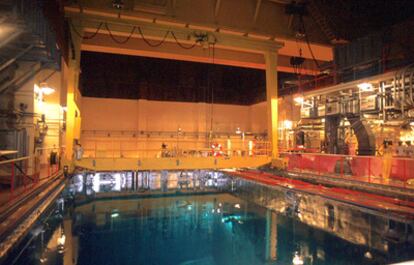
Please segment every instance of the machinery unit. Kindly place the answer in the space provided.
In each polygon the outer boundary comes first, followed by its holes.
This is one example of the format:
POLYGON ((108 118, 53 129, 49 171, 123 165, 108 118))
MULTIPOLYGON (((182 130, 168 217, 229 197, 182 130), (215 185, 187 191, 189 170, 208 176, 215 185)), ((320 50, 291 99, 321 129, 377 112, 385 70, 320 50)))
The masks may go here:
POLYGON ((326 115, 336 115, 340 113, 340 106, 339 102, 328 102, 330 103, 326 103, 326 115))
POLYGON ((403 129, 414 122, 414 64, 399 70, 364 79, 346 83, 342 83, 334 86, 308 92, 304 94, 303 102, 312 102, 312 105, 308 104, 302 104, 301 114, 301 118, 313 119, 316 124, 320 119, 327 120, 324 124, 325 130, 325 142, 329 147, 327 152, 339 152, 341 146, 345 146, 345 138, 338 138, 338 133, 333 133, 332 130, 337 131, 345 129, 351 132, 355 135, 358 142, 358 154, 370 155, 374 154, 379 147, 378 142, 375 138, 380 136, 372 129, 380 130, 386 127, 396 131, 394 141, 399 141, 399 128, 403 129), (340 121, 347 121, 345 124, 340 121))

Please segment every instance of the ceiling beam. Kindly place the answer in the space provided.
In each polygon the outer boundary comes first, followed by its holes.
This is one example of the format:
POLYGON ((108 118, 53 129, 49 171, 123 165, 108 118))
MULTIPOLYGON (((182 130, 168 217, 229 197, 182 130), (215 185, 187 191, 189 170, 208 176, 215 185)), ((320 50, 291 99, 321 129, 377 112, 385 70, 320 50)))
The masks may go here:
MULTIPOLYGON (((273 49, 277 49, 274 46, 283 46, 278 51, 278 53, 289 56, 298 56, 298 45, 307 48, 302 48, 303 53, 302 56, 307 59, 313 59, 305 42, 293 40, 281 37, 274 38, 270 36, 266 36, 257 34, 246 34, 242 32, 239 34, 229 34, 229 30, 225 30, 217 26, 202 25, 187 23, 178 23, 174 20, 170 21, 165 18, 163 20, 154 18, 150 16, 137 15, 136 12, 129 12, 115 13, 103 10, 88 8, 83 8, 81 11, 79 7, 65 6, 65 12, 67 17, 76 18, 83 20, 88 18, 95 23, 89 25, 96 30, 98 23, 104 21, 108 21, 126 26, 130 30, 132 25, 136 25, 142 27, 156 28, 161 32, 173 28, 174 32, 182 30, 186 32, 185 37, 181 41, 188 43, 188 35, 196 31, 204 31, 216 35, 219 30, 222 36, 238 37, 232 41, 240 41, 250 40, 257 43, 265 41, 267 46, 265 49, 272 49, 272 42, 273 44, 273 49)), ((309 43, 317 61, 333 61, 333 51, 331 46, 321 44, 309 43)), ((148 39, 159 39, 159 36, 149 36, 148 39)))
MULTIPOLYGON (((190 39, 194 34, 194 30, 187 27, 180 27, 170 24, 170 25, 150 23, 141 21, 136 21, 119 17, 103 16, 94 12, 93 14, 73 13, 70 16, 73 22, 72 24, 78 29, 82 29, 87 32, 96 32, 100 23, 106 23, 113 35, 129 35, 133 27, 140 27, 143 32, 145 37, 149 39, 159 40, 163 39, 167 31, 172 31, 179 42, 189 44, 193 44, 195 40, 190 39)), ((215 39, 215 47, 257 53, 263 54, 268 51, 273 51, 277 52, 284 45, 281 42, 268 40, 257 40, 249 37, 226 34, 218 32, 205 32, 215 39)), ((170 34, 166 37, 166 41, 175 42, 175 38, 170 34)), ((100 31, 109 34, 105 27, 101 27, 100 31)))
MULTIPOLYGON (((208 49, 198 46, 190 50, 180 48, 178 45, 172 42, 166 42, 162 45, 156 48, 148 46, 141 38, 131 38, 126 44, 118 44, 113 42, 108 34, 98 34, 92 39, 84 40, 81 46, 82 51, 101 52, 115 54, 120 54, 134 56, 141 56, 155 58, 167 59, 205 63, 213 63, 212 53, 208 49)), ((257 53, 243 52, 225 49, 215 48, 214 55, 214 64, 259 69, 265 69, 264 55, 257 53)), ((294 69, 290 65, 290 57, 279 54, 277 70, 283 72, 294 73, 294 69)), ((304 63, 307 69, 303 69, 302 74, 314 75, 319 73, 311 60, 306 60, 304 63)))

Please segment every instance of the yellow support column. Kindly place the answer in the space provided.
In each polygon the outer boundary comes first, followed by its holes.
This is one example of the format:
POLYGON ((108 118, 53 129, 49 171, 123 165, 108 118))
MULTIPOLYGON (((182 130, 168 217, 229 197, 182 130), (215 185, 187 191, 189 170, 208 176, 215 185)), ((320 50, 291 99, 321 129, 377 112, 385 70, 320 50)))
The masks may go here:
MULTIPOLYGON (((80 94, 78 88, 79 83, 80 63, 80 58, 81 52, 80 47, 82 40, 71 28, 71 34, 73 45, 73 49, 70 50, 70 59, 68 67, 67 88, 67 104, 66 127, 66 149, 65 147, 66 158, 68 162, 72 160, 73 156, 73 151, 74 139, 79 139, 80 133, 80 110, 79 106, 80 94)), ((78 29, 79 33, 83 30, 78 29)))
POLYGON ((273 159, 278 158, 279 154, 278 145, 278 94, 277 71, 277 52, 270 51, 265 53, 266 73, 266 85, 267 107, 267 114, 268 138, 271 144, 271 155, 273 159))
POLYGON ((270 142, 271 146, 271 150, 272 166, 278 168, 285 168, 287 164, 287 161, 279 158, 278 137, 278 97, 277 62, 278 53, 273 51, 269 51, 264 54, 265 58, 266 68, 266 85, 267 107, 267 114, 268 138, 270 142))

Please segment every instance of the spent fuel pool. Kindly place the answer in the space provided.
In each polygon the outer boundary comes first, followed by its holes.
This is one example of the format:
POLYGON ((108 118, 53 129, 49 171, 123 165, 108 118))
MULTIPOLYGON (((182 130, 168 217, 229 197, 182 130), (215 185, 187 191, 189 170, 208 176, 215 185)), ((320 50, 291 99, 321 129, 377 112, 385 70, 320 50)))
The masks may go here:
POLYGON ((221 173, 205 171, 183 172, 135 172, 80 174, 73 177, 59 199, 45 212, 25 238, 14 249, 5 262, 9 265, 53 264, 102 265, 127 265, 131 264, 166 265, 248 265, 291 264, 295 265, 322 264, 330 265, 349 264, 390 264, 414 259, 412 224, 396 217, 385 217, 379 213, 305 194, 295 193, 285 189, 267 186, 227 176, 221 173))

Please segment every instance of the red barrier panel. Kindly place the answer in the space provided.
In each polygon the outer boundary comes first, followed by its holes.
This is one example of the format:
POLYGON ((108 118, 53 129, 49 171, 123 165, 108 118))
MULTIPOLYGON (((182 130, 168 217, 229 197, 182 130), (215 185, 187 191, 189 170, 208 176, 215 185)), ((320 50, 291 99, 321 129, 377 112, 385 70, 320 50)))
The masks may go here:
POLYGON ((281 155, 289 158, 288 167, 286 168, 290 171, 309 172, 320 175, 332 175, 339 176, 360 178, 370 182, 374 181, 377 183, 386 180, 392 180, 406 182, 411 179, 414 179, 414 159, 409 158, 391 157, 393 158, 379 157, 334 155, 310 153, 282 153, 281 155), (387 166, 389 169, 389 175, 387 179, 387 166))

